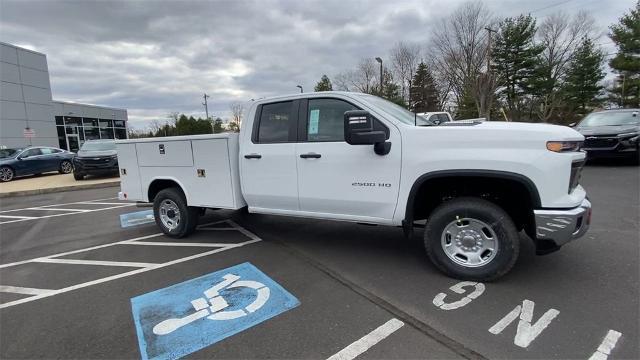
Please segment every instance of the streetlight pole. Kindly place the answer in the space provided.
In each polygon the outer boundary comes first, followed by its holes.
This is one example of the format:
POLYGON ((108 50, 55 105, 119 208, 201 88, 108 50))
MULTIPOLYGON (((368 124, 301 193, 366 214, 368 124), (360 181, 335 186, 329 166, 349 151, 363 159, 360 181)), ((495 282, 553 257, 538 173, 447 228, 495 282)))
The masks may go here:
POLYGON ((208 107, 207 98, 211 97, 205 93, 203 95, 204 102, 202 104, 205 108, 206 116, 207 120, 209 120, 208 109, 208 107))
POLYGON ((380 90, 380 96, 384 95, 383 94, 383 63, 381 58, 380 57, 376 57, 375 59, 380 65, 380 87, 379 92, 380 90))
POLYGON ((303 87, 300 85, 295 86, 300 89, 300 93, 303 93, 303 87))

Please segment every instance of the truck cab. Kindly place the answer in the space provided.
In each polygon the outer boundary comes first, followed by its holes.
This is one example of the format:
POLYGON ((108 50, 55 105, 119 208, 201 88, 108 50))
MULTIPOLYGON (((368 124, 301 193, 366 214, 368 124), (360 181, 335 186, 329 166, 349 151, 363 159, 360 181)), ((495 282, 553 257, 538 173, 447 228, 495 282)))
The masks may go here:
POLYGON ((424 227, 423 240, 428 256, 438 268, 452 277, 485 281, 500 278, 512 268, 519 254, 519 233, 524 232, 535 242, 537 254, 546 254, 583 235, 589 227, 591 205, 578 181, 586 154, 579 150, 584 137, 569 127, 541 124, 482 122, 446 122, 439 125, 417 124, 417 115, 395 104, 373 95, 345 92, 317 92, 260 99, 251 103, 239 134, 232 134, 119 141, 120 146, 130 148, 119 152, 130 158, 123 180, 123 194, 138 194, 128 199, 153 202, 158 226, 170 236, 181 237, 192 231, 202 208, 239 208, 247 206, 248 212, 334 220, 402 227, 406 236, 411 236, 416 228, 424 227), (210 158, 215 154, 223 156, 213 164, 210 158), (178 140, 186 143, 168 146, 178 140))

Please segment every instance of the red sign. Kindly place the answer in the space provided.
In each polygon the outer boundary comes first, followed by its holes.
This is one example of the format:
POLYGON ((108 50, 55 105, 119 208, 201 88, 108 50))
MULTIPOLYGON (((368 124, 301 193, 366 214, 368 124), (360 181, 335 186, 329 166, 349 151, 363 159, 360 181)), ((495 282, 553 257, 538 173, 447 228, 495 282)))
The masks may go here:
POLYGON ((32 129, 28 127, 23 130, 23 136, 26 138, 31 138, 35 137, 35 130, 32 129))

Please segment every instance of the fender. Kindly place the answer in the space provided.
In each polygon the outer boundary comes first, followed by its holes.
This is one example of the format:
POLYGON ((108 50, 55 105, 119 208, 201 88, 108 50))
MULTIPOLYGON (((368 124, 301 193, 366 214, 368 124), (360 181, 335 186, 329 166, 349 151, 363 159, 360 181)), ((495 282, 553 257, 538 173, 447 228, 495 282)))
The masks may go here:
POLYGON ((413 208, 415 197, 422 184, 429 180, 445 177, 485 177, 515 181, 523 185, 528 191, 530 195, 530 200, 534 208, 541 208, 541 200, 537 188, 531 179, 521 174, 511 172, 492 170, 470 169, 456 169, 454 170, 448 170, 436 171, 424 174, 417 178, 411 188, 407 202, 404 220, 402 222, 403 229, 406 236, 411 236, 413 232, 413 208))
POLYGON ((152 202, 153 200, 154 199, 149 199, 149 191, 151 186, 155 181, 160 180, 164 180, 171 181, 175 183, 179 186, 181 190, 184 194, 188 205, 190 203, 189 199, 190 199, 188 192, 186 190, 185 186, 177 179, 173 177, 163 176, 158 176, 160 177, 155 177, 150 181, 146 187, 146 191, 142 194, 147 197, 147 202, 152 202))

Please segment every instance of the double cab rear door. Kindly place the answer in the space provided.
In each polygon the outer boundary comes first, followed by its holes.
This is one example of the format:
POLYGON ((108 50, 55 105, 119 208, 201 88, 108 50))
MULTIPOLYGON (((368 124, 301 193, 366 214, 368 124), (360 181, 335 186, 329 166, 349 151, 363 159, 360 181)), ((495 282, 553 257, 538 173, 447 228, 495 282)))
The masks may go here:
POLYGON ((372 145, 349 145, 344 140, 344 111, 364 109, 355 99, 332 97, 312 97, 259 104, 248 116, 253 116, 253 128, 244 128, 240 149, 240 165, 244 197, 253 212, 336 219, 387 224, 391 223, 397 202, 401 168, 401 147, 400 134, 394 126, 374 117, 374 128, 385 131, 392 146, 391 152, 383 156, 375 154, 372 145))

